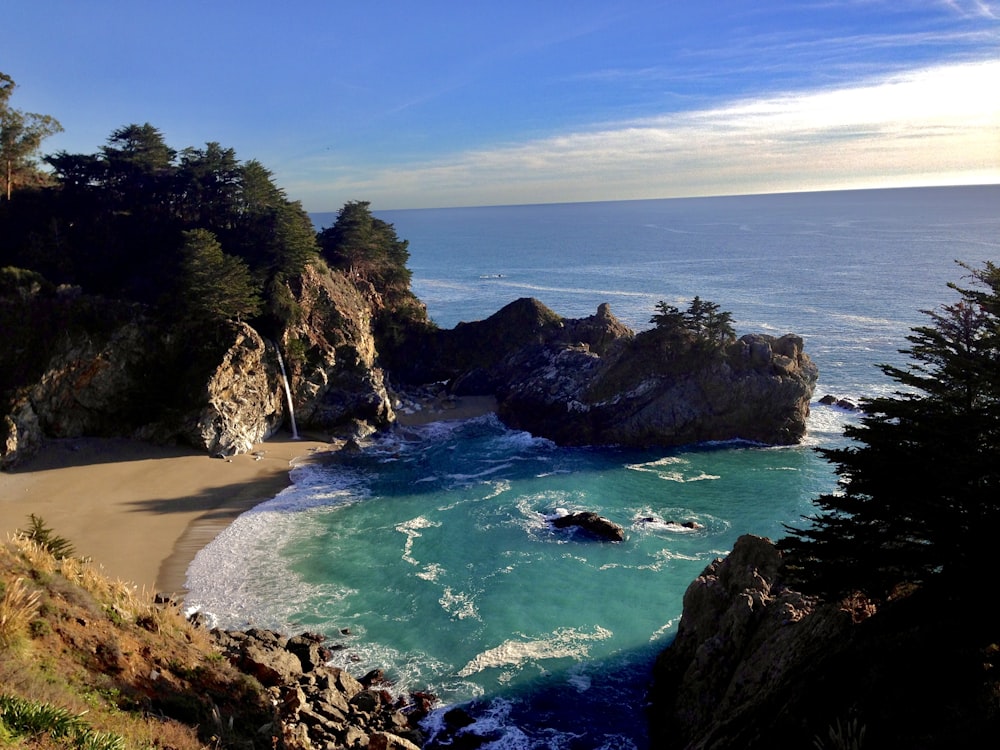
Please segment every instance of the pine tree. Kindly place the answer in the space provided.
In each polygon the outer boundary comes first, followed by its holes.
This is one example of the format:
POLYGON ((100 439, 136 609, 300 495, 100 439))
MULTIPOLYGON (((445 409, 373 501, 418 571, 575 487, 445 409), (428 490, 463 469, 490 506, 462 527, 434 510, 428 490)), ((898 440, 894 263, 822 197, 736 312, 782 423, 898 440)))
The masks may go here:
POLYGON ((989 562, 1000 530, 1000 267, 988 262, 981 269, 968 268, 974 289, 948 285, 959 293, 960 301, 926 312, 931 323, 911 329, 910 348, 901 351, 913 361, 905 368, 884 365, 881 369, 903 388, 893 395, 866 400, 861 423, 844 428, 853 445, 821 452, 837 466, 839 491, 818 497, 819 514, 807 518, 813 523, 805 529, 789 528, 792 536, 779 543, 786 553, 788 570, 802 587, 832 595, 859 589, 876 598, 887 597, 896 585, 946 581, 958 591, 988 582, 997 567, 989 562))

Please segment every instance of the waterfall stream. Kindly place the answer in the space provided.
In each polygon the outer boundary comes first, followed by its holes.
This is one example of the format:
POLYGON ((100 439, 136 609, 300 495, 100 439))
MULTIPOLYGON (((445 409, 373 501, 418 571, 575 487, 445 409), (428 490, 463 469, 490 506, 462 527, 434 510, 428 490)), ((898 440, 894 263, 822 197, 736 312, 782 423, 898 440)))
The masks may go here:
POLYGON ((275 349, 282 377, 288 408, 291 425, 292 439, 299 439, 296 422, 292 396, 289 382, 280 349, 275 344, 275 349))

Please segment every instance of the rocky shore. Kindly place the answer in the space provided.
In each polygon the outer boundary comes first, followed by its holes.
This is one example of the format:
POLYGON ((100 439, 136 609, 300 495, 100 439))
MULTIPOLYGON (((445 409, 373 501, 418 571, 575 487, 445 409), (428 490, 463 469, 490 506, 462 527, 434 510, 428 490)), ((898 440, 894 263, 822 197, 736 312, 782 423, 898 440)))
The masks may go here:
POLYGON ((419 724, 433 705, 434 697, 428 694, 394 695, 388 682, 379 669, 358 679, 342 669, 326 665, 332 650, 343 646, 327 644, 325 636, 309 633, 288 637, 274 631, 252 629, 244 632, 213 630, 212 634, 223 655, 237 668, 259 681, 271 696, 281 724, 284 747, 289 750, 317 748, 368 748, 372 750, 415 750, 423 745, 425 738, 419 724))

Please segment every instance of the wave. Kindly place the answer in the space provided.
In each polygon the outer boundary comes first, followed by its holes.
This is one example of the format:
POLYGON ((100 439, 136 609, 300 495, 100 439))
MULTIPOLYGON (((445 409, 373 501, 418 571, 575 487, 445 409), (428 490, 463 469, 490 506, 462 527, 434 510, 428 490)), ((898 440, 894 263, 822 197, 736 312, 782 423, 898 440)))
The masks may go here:
POLYGON ((583 659, 589 656, 590 643, 607 639, 613 636, 613 632, 596 625, 594 631, 589 633, 573 628, 567 628, 556 630, 547 637, 534 640, 528 640, 524 638, 507 640, 498 646, 478 654, 456 673, 460 677, 467 677, 487 669, 507 667, 521 668, 526 664, 552 659, 563 658, 583 659))

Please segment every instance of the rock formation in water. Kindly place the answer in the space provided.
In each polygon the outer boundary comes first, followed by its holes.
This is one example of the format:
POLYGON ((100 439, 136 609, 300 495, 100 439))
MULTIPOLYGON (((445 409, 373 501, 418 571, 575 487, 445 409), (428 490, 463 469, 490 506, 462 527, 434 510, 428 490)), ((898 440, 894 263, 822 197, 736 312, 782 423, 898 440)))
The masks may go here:
MULTIPOLYGON (((28 283, 0 297, 0 313, 9 334, 1 345, 3 362, 15 362, 0 381, 6 407, 0 432, 0 461, 8 467, 35 450, 44 437, 127 436, 164 442, 182 441, 216 455, 246 452, 289 419, 275 345, 284 351, 297 426, 313 433, 363 435, 394 423, 395 416, 375 332, 377 316, 385 312, 378 291, 315 264, 285 283, 295 311, 269 340, 247 323, 165 326, 142 307, 28 283)), ((718 349, 656 329, 635 335, 602 304, 594 316, 565 320, 533 298, 512 302, 488 319, 443 330, 418 324, 392 342, 386 357, 397 365, 392 378, 403 385, 447 381, 452 394, 495 394, 504 423, 563 444, 671 445, 736 438, 775 444, 791 444, 802 438, 816 371, 797 336, 749 335, 718 349)))
POLYGON ((552 526, 559 529, 575 527, 580 528, 586 532, 602 540, 617 542, 625 540, 624 528, 610 520, 590 511, 582 511, 552 518, 550 522, 552 526))
POLYGON ((667 330, 653 329, 636 334, 615 318, 605 303, 595 315, 581 319, 563 319, 536 300, 522 298, 483 321, 461 324, 450 330, 428 332, 414 346, 409 369, 399 375, 410 380, 449 380, 457 394, 489 393, 498 396, 499 416, 507 425, 567 445, 666 446, 737 439, 773 444, 794 444, 802 438, 818 370, 804 351, 802 338, 790 334, 778 338, 754 333, 717 348, 667 330))

